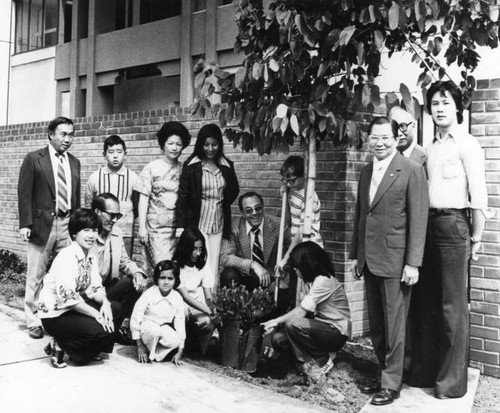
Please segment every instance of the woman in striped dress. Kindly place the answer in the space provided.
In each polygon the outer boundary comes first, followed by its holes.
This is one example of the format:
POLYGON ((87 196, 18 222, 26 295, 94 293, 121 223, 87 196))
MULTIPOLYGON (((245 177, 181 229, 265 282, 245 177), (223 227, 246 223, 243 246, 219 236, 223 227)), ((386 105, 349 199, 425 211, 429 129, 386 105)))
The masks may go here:
POLYGON ((219 257, 222 238, 229 239, 231 231, 231 205, 238 195, 239 187, 233 164, 223 153, 223 145, 222 132, 216 124, 207 124, 199 130, 193 154, 185 161, 179 185, 178 198, 176 206, 176 223, 179 228, 186 228, 190 226, 197 226, 205 236, 208 253, 207 262, 214 276, 214 289, 217 288, 219 277, 219 257))

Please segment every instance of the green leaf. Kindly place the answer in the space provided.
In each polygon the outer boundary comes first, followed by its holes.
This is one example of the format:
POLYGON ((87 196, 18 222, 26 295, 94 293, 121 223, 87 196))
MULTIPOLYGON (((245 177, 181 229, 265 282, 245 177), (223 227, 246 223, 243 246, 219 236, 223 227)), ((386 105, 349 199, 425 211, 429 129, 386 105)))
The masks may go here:
POLYGON ((275 116, 272 121, 272 127, 274 132, 277 132, 280 128, 282 122, 282 118, 277 116, 275 116))
POLYGON ((409 88, 403 83, 401 83, 400 86, 400 91, 403 101, 407 107, 411 107, 412 103, 412 97, 409 88))
POLYGON ((239 68, 238 68, 235 74, 235 87, 239 89, 242 87, 246 77, 246 72, 245 68, 241 67, 239 68))
POLYGON ((258 80, 261 76, 262 72, 262 68, 260 63, 256 62, 253 64, 252 75, 255 80, 258 80))
POLYGON ((443 40, 440 36, 434 38, 434 46, 433 55, 436 56, 440 53, 443 47, 443 40))
POLYGON ((282 120, 280 127, 281 132, 284 134, 288 127, 290 122, 288 117, 284 117, 282 120))
POLYGON ((315 101, 312 105, 314 109, 317 114, 323 117, 327 115, 328 111, 323 103, 315 101))
POLYGON ((370 96, 371 94, 370 87, 368 84, 364 84, 362 92, 361 101, 362 105, 366 107, 370 102, 371 101, 370 96))
POLYGON ((226 109, 221 109, 219 112, 219 126, 223 129, 227 126, 226 117, 226 109))
POLYGON ((348 44, 356 29, 357 28, 353 25, 348 25, 350 26, 347 26, 341 31, 339 39, 339 43, 341 46, 346 45, 348 44))
POLYGON ((358 65, 362 66, 365 62, 365 52, 364 43, 362 42, 357 42, 356 47, 357 51, 358 65))
POLYGON ((378 86, 377 85, 373 85, 371 88, 370 100, 373 105, 378 106, 380 105, 381 101, 380 94, 380 90, 378 86))
POLYGON ((385 95, 386 109, 388 114, 392 108, 392 107, 397 106, 399 106, 399 100, 397 96, 394 92, 390 92, 385 95))
POLYGON ((345 132, 348 140, 348 144, 355 147, 357 145, 358 135, 358 130, 356 122, 352 120, 348 120, 346 123, 346 130, 345 132))
POLYGON ((276 116, 278 116, 280 118, 285 118, 287 114, 288 110, 288 106, 282 103, 283 104, 279 104, 276 109, 276 116))
POLYGON ((400 13, 400 7, 394 0, 389 10, 388 20, 389 18, 389 27, 391 30, 395 30, 399 25, 400 13))
POLYGON ((294 114, 293 113, 290 117, 290 125, 292 130, 297 136, 300 135, 300 132, 298 120, 297 116, 294 114))
POLYGON ((380 50, 381 50, 384 45, 384 37, 381 31, 379 30, 375 30, 374 33, 374 43, 377 49, 380 50))
POLYGON ((278 72, 279 68, 279 66, 278 62, 274 59, 270 59, 269 62, 269 68, 274 72, 278 72))

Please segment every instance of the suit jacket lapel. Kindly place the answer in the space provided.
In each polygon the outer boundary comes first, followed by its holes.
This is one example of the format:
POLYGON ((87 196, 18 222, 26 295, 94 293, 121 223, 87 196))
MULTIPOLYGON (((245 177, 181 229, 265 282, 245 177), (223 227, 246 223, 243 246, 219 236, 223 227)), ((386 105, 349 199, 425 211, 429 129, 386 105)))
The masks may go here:
POLYGON ((39 157, 38 161, 43 172, 46 180, 54 198, 56 197, 55 186, 54 175, 49 151, 47 147, 39 151, 39 157))
POLYGON ((249 236, 248 235, 246 231, 246 222, 244 218, 240 218, 239 228, 241 247, 242 248, 244 257, 248 257, 248 259, 251 259, 252 257, 250 242, 249 236))
POLYGON ((81 195, 78 192, 78 185, 79 175, 78 164, 76 158, 70 154, 68 152, 68 158, 70 167, 71 175, 72 191, 71 208, 75 208, 75 199, 81 195))
POLYGON ((400 157, 403 155, 396 154, 386 171, 378 188, 370 208, 371 209, 379 202, 383 195, 389 188, 397 178, 401 170, 401 166, 400 157))
POLYGON ((368 210, 369 208, 369 192, 371 179, 373 171, 373 162, 370 162, 367 166, 365 171, 361 174, 360 185, 360 189, 361 201, 366 205, 361 205, 361 209, 368 210))
MULTIPOLYGON (((269 261, 271 252, 272 252, 274 244, 275 238, 274 240, 272 229, 266 216, 264 216, 263 227, 263 238, 264 242, 263 249, 264 259, 264 263, 266 266, 269 261)), ((278 236, 279 238, 279 233, 278 236)))

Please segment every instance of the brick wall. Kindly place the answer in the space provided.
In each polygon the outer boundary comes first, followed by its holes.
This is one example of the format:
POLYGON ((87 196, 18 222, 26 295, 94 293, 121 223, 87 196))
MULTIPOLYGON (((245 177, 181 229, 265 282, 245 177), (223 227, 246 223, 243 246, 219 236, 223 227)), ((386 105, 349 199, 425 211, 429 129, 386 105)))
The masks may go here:
MULTIPOLYGON (((500 348, 500 269, 498 253, 500 249, 500 224, 498 210, 500 206, 500 104, 500 79, 479 82, 473 106, 471 125, 473 134, 477 136, 486 153, 488 189, 490 196, 490 205, 495 211, 495 218, 489 221, 484 236, 485 241, 480 259, 472 266, 471 339, 471 362, 485 374, 500 376, 499 358, 500 348)), ((325 246, 333 261, 338 275, 345 278, 345 285, 352 313, 354 336, 367 333, 368 325, 363 281, 353 281, 348 272, 347 257, 352 228, 355 194, 359 172, 368 159, 366 152, 343 149, 334 149, 331 142, 324 142, 317 156, 317 192, 322 203, 322 234, 325 240, 325 246)), ((126 141, 128 152, 125 165, 139 173, 145 164, 161 155, 154 135, 164 121, 177 120, 184 122, 194 139, 200 127, 208 121, 191 117, 186 109, 174 108, 162 110, 81 118, 74 120, 77 132, 71 151, 82 162, 82 184, 85 184, 90 174, 103 164, 102 143, 105 137, 111 134, 119 134, 126 141)), ((0 246, 24 255, 26 247, 20 241, 18 235, 17 192, 17 180, 20 166, 26 153, 46 145, 46 123, 0 126, 0 213, 4 219, 0 221, 0 246)), ((242 193, 247 190, 256 190, 264 196, 267 213, 280 216, 279 177, 279 169, 286 155, 276 154, 260 156, 256 153, 245 153, 227 143, 224 151, 234 162, 242 193)), ((181 160, 192 152, 192 144, 183 154, 181 160)), ((237 217, 238 210, 235 204, 232 210, 237 217)), ((300 154, 301 150, 297 147, 291 152, 300 154)), ((358 120, 364 120, 361 115, 358 120)))
POLYGON ((473 97, 473 102, 471 118, 471 133, 476 136, 485 151, 487 181, 488 185, 489 205, 495 213, 493 218, 487 221, 483 237, 482 251, 477 262, 473 262, 471 268, 471 339, 470 343, 472 364, 477 367, 485 374, 500 377, 500 216, 499 212, 500 204, 500 79, 479 81, 473 97))

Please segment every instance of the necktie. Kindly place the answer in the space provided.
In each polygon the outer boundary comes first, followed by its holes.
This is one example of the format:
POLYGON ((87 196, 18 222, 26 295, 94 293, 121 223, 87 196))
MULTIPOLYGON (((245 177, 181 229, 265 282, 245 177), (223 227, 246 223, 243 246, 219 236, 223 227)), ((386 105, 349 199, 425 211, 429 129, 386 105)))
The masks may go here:
POLYGON ((264 267, 264 258, 261 244, 260 243, 259 238, 260 228, 252 228, 251 230, 254 234, 254 240, 252 248, 252 260, 264 267))
POLYGON ((66 175, 63 163, 63 158, 62 154, 56 154, 59 161, 58 163, 57 178, 57 200, 58 208, 61 212, 66 213, 69 209, 68 193, 66 175))
POLYGON ((382 178, 381 174, 382 166, 378 166, 377 168, 373 170, 370 185, 369 194, 369 196, 370 206, 372 203, 382 178))

